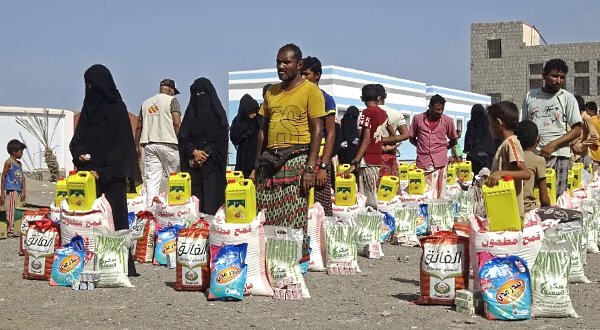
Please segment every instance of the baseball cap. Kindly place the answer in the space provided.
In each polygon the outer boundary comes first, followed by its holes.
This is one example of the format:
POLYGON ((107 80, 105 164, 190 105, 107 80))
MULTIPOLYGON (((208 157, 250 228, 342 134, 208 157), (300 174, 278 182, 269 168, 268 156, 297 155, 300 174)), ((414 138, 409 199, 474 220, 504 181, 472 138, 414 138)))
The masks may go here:
POLYGON ((174 93, 175 95, 180 94, 176 87, 175 88, 175 84, 174 80, 170 79, 163 79, 160 84, 160 86, 164 86, 172 88, 174 91, 174 93))

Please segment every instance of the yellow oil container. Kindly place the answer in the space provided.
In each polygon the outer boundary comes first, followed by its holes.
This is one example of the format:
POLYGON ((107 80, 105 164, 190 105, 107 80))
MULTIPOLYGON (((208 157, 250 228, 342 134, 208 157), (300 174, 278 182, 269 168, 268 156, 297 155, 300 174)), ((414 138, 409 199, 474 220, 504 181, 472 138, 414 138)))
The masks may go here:
POLYGON ((409 182, 409 194, 413 194, 420 195, 424 194, 426 189, 425 175, 423 169, 414 168, 416 169, 410 169, 408 174, 409 182))
POLYGON ((314 205, 315 201, 314 194, 314 187, 312 187, 309 192, 308 207, 310 208, 314 205))
POLYGON ((319 153, 318 155, 320 156, 324 155, 323 154, 325 143, 325 138, 322 138, 320 146, 319 153))
POLYGON ((255 187, 252 181, 248 179, 242 179, 236 182, 235 179, 230 179, 225 192, 226 214, 226 223, 251 223, 256 216, 256 194, 255 187))
POLYGON ((142 187, 141 183, 140 185, 136 186, 136 193, 127 193, 127 198, 129 199, 133 199, 139 196, 139 194, 142 188, 142 187))
POLYGON ((400 181, 398 177, 394 176, 382 176, 378 190, 378 201, 391 201, 397 194, 399 187, 399 183, 400 181))
POLYGON ((522 227, 516 196, 516 192, 513 177, 507 176, 498 182, 498 185, 493 187, 488 187, 487 185, 483 185, 482 189, 487 216, 489 219, 489 223, 490 231, 519 231, 522 227))
POLYGON ((409 165, 406 163, 400 163, 399 166, 399 179, 405 181, 409 180, 408 179, 408 175, 409 165))
POLYGON ((571 170, 568 171, 567 189, 572 196, 573 185, 574 181, 574 176, 575 176, 573 171, 571 170))
POLYGON ((340 173, 336 174, 335 191, 335 204, 339 206, 352 206, 356 204, 356 177, 351 173, 350 178, 346 179, 342 177, 340 173))
POLYGON ((237 181, 236 182, 244 178, 243 172, 239 171, 235 171, 227 170, 226 173, 226 179, 229 183, 229 180, 233 179, 237 181))
POLYGON ((459 164, 459 177, 463 179, 465 181, 472 181, 473 179, 472 166, 471 161, 464 161, 459 164))
POLYGON ((68 200, 69 193, 68 192, 67 182, 63 177, 59 177, 57 183, 56 181, 55 194, 55 205, 56 207, 60 207, 61 202, 64 200, 68 200))
POLYGON ((342 164, 338 165, 338 166, 336 174, 342 173, 350 169, 351 166, 348 164, 342 164))
POLYGON ((171 173, 169 178, 168 189, 168 204, 173 205, 183 204, 191 198, 191 178, 189 174, 184 172, 179 173, 171 173))
POLYGON ((447 179, 446 184, 449 185, 453 185, 456 183, 457 179, 457 175, 458 164, 451 164, 447 165, 447 179))
MULTIPOLYGON (((553 168, 546 168, 546 176, 547 192, 549 196, 550 202, 552 204, 556 204, 556 174, 553 168)), ((534 190, 534 195, 539 203, 540 200, 539 197, 539 189, 536 187, 534 190)))
POLYGON ((417 168, 416 165, 416 163, 414 163, 409 166, 409 170, 412 169, 413 169, 413 170, 417 168))
POLYGON ((71 175, 67 178, 68 202, 70 210, 86 211, 91 210, 93 204, 96 198, 96 184, 95 179, 90 172, 84 171, 80 171, 73 175, 71 175))
POLYGON ((573 174, 574 174, 573 178, 573 182, 572 189, 577 189, 581 188, 581 180, 582 176, 581 176, 583 168, 584 168, 584 164, 580 163, 574 163, 572 167, 573 174))

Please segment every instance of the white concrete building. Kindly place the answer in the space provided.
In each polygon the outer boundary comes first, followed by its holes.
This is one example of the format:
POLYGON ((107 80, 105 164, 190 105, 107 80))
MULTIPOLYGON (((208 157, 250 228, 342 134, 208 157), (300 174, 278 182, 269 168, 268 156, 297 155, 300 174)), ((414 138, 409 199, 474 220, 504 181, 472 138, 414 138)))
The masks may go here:
MULTIPOLYGON (((432 95, 439 94, 446 98, 445 114, 453 118, 458 129, 462 128, 463 134, 470 116, 470 111, 473 104, 480 103, 487 107, 491 102, 489 96, 435 86, 429 86, 424 83, 407 80, 385 75, 330 65, 323 67, 323 72, 319 86, 335 99, 338 111, 337 115, 340 119, 348 107, 352 105, 356 106, 361 110, 366 108, 360 99, 361 89, 365 84, 378 83, 384 86, 388 95, 386 105, 402 112, 409 126, 414 115, 426 111, 429 99, 432 95)), ((229 122, 236 116, 241 97, 246 93, 262 103, 262 89, 265 84, 280 82, 275 68, 269 69, 229 72, 229 122)), ((414 160, 416 156, 416 149, 406 140, 400 148, 401 154, 400 160, 414 160)), ((232 146, 233 155, 230 159, 231 163, 235 162, 235 151, 232 146)))
MULTIPOLYGON (((46 168, 44 160, 44 148, 36 138, 16 122, 16 118, 21 118, 28 119, 27 113, 34 114, 43 119, 43 108, 28 108, 20 107, 0 106, 0 121, 2 125, 0 132, 0 143, 3 147, 5 154, 5 158, 9 157, 5 147, 11 139, 15 139, 22 140, 28 147, 23 157, 23 165, 25 171, 30 171, 35 169, 46 168)), ((49 122, 50 136, 52 137, 51 144, 61 169, 67 171, 73 170, 73 165, 69 149, 69 144, 74 132, 74 112, 70 110, 48 109, 49 115, 49 122), (54 126, 56 125, 59 120, 56 130, 52 136, 54 126), (65 116, 59 121, 62 112, 65 116)))

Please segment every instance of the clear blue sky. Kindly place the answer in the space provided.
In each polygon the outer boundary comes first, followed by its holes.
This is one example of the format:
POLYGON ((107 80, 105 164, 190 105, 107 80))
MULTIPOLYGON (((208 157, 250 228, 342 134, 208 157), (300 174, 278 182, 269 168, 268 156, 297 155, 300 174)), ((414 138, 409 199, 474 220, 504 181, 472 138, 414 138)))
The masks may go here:
POLYGON ((174 79, 182 93, 179 97, 182 107, 186 108, 189 98, 189 86, 195 78, 205 76, 212 80, 225 107, 228 99, 227 80, 229 71, 274 67, 277 48, 289 42, 297 43, 305 54, 319 57, 324 64, 334 64, 459 89, 470 90, 470 23, 524 20, 536 26, 548 43, 591 41, 600 40, 600 1, 480 1, 397 1, 315 0, 293 1, 190 0, 182 1, 127 0, 83 1, 79 0, 41 1, 1 1, 0 10, 0 105, 61 108, 80 110, 83 98, 83 73, 91 64, 104 63, 111 71, 130 111, 136 114, 142 101, 157 92, 159 81, 167 77, 174 79))

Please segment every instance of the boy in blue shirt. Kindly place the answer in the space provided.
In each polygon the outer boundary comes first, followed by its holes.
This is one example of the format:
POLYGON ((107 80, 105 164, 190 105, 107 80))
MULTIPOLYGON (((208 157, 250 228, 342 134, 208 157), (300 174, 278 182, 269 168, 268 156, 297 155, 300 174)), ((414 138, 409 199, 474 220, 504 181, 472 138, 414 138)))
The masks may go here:
POLYGON ((22 166, 20 160, 23 155, 23 151, 27 148, 25 144, 13 138, 7 145, 7 150, 10 156, 6 161, 2 173, 1 190, 0 201, 0 205, 4 206, 7 194, 9 196, 8 201, 8 209, 7 213, 8 227, 9 234, 13 233, 14 214, 18 196, 20 204, 24 202, 26 197, 26 190, 25 177, 22 170, 22 166))

